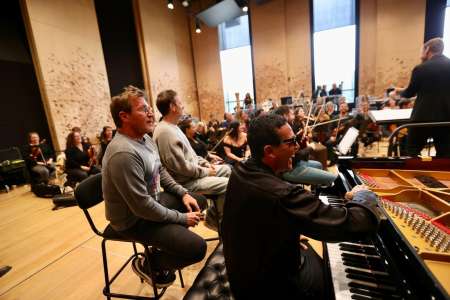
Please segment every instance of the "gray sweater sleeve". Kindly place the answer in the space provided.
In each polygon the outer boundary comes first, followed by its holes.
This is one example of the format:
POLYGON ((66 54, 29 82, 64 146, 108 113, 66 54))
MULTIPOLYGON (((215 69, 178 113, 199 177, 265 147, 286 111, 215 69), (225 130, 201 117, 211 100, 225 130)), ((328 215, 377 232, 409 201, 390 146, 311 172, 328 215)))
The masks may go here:
POLYGON ((147 189, 144 177, 144 164, 138 155, 126 152, 119 152, 112 156, 108 163, 112 182, 116 187, 121 197, 127 204, 130 210, 137 216, 141 218, 157 222, 176 223, 185 225, 187 221, 187 215, 174 210, 169 209, 163 206, 149 195, 147 189))
POLYGON ((159 136, 156 140, 162 162, 163 162, 165 167, 170 171, 177 174, 192 178, 200 178, 204 177, 208 175, 208 168, 202 167, 195 163, 187 160, 184 155, 182 142, 180 141, 169 132, 162 131, 159 136))
POLYGON ((189 191, 182 186, 176 182, 163 166, 161 166, 160 169, 160 179, 161 185, 164 189, 164 190, 168 192, 176 195, 180 197, 182 197, 189 191))

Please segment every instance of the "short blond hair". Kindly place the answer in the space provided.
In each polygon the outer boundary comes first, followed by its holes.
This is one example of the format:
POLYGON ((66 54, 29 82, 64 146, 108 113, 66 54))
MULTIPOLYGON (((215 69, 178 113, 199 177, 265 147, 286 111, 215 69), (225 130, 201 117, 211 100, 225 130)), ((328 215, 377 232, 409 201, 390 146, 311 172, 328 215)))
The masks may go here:
POLYGON ((148 102, 148 98, 146 92, 143 90, 131 85, 125 87, 122 93, 113 97, 112 96, 112 101, 110 105, 110 109, 112 117, 117 128, 121 128, 122 124, 120 117, 120 113, 121 111, 129 113, 131 112, 131 100, 136 99, 142 97, 148 102))

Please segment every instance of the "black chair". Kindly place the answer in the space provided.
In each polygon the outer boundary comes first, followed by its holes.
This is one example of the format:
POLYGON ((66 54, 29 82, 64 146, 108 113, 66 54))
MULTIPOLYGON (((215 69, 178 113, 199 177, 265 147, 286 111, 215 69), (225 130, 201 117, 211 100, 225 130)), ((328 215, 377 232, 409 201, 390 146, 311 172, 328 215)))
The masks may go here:
POLYGON ((7 186, 23 184, 27 182, 29 177, 27 171, 25 162, 22 157, 20 149, 16 147, 9 147, 11 148, 0 149, 0 176, 2 179, 2 183, 6 188, 8 190, 7 186))
MULTIPOLYGON (((143 252, 137 252, 136 242, 130 239, 127 239, 121 236, 109 225, 105 228, 103 232, 99 231, 95 225, 89 213, 88 209, 102 202, 103 201, 102 188, 102 180, 101 173, 89 177, 80 183, 75 190, 75 197, 79 206, 83 211, 91 228, 94 232, 94 233, 103 238, 102 243, 102 252, 104 272, 105 282, 105 286, 103 292, 107 299, 111 299, 111 297, 130 299, 158 299, 163 296, 167 288, 167 287, 160 289, 160 291, 153 285, 154 297, 148 297, 115 293, 111 292, 111 285, 114 281, 125 268, 135 257, 144 256, 148 262, 151 255, 152 247, 148 245, 141 244, 145 250, 143 252), (112 277, 110 279, 109 274, 106 250, 106 241, 112 241, 127 242, 132 244, 134 252, 112 277)), ((153 282, 155 282, 155 275, 150 268, 150 263, 148 263, 148 270, 153 282)), ((178 270, 181 285, 184 289, 184 284, 181 272, 182 271, 178 270)))

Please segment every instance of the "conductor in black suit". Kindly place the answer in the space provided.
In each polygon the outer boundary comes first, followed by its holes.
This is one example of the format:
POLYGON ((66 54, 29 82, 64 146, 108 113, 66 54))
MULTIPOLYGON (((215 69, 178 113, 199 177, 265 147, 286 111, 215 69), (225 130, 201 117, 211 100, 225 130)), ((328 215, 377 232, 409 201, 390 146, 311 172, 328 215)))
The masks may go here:
MULTIPOLYGON (((423 45, 421 57, 422 63, 413 69, 410 82, 407 88, 397 88, 391 92, 405 98, 410 98, 417 95, 411 116, 411 122, 435 122, 450 121, 450 59, 443 55, 444 45, 442 38, 433 38, 423 45)), ((426 143, 428 138, 432 137, 435 145, 437 157, 450 157, 450 127, 424 127, 408 128, 407 151, 410 156, 418 156, 426 143)))

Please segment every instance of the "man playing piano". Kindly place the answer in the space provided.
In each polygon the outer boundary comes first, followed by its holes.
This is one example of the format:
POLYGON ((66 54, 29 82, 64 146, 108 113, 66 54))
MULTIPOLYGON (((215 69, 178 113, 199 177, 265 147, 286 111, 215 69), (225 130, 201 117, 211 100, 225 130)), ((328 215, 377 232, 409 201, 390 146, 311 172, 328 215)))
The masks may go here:
POLYGON ((358 240, 376 232, 379 222, 375 208, 378 198, 364 187, 358 186, 352 190, 352 199, 342 207, 332 207, 323 203, 316 197, 299 186, 284 181, 279 175, 283 172, 292 169, 292 159, 298 147, 295 135, 288 123, 282 116, 272 114, 258 117, 249 124, 248 141, 253 156, 245 162, 236 164, 229 181, 225 203, 222 233, 226 266, 231 289, 236 299, 323 299, 326 287, 324 283, 323 264, 322 260, 310 247, 300 244, 299 237, 303 234, 318 240, 335 242, 346 240, 358 240))
MULTIPOLYGON (((421 57, 422 63, 413 69, 410 81, 407 88, 397 88, 390 94, 399 94, 405 98, 410 98, 417 95, 411 116, 411 122, 435 122, 450 121, 450 95, 449 91, 450 81, 450 59, 443 55, 444 45, 442 38, 433 38, 423 45, 421 57)), ((436 157, 450 157, 450 127, 427 127, 425 128, 408 128, 407 151, 410 156, 415 156, 419 154, 427 142, 428 138, 432 136, 436 151, 436 157)))

